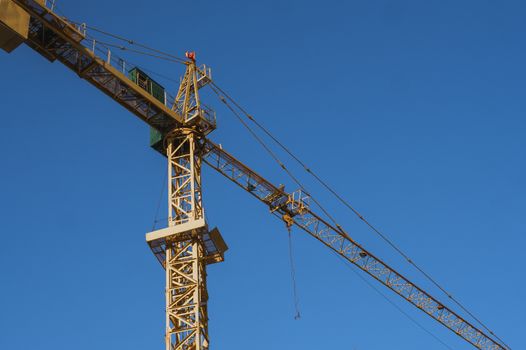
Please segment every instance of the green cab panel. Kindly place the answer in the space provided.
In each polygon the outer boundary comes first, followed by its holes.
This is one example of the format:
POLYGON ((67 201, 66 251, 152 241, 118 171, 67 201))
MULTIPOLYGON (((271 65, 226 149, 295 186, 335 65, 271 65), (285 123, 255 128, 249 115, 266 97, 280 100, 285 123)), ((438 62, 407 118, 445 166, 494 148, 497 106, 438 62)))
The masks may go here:
MULTIPOLYGON (((159 84, 148 76, 145 72, 136 67, 128 71, 128 76, 130 80, 146 91, 159 101, 164 104, 166 103, 165 98, 165 91, 164 87, 159 84)), ((161 154, 165 154, 165 150, 163 144, 163 136, 161 132, 150 126, 150 146, 161 154)))
POLYGON ((140 87, 145 90, 164 105, 166 103, 165 98, 165 90, 163 86, 158 83, 150 77, 143 71, 136 67, 128 72, 129 79, 140 87))
POLYGON ((163 140, 163 136, 161 132, 152 127, 150 127, 150 147, 151 147, 157 151, 162 154, 165 154, 166 150, 164 149, 163 140))

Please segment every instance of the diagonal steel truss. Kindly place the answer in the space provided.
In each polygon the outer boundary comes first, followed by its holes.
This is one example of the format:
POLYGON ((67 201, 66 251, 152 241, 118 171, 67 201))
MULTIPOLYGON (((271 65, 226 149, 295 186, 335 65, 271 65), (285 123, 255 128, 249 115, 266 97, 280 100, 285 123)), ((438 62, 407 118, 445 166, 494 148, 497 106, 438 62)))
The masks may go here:
POLYGON ((88 38, 82 28, 57 15, 40 1, 30 0, 11 0, 30 14, 28 45, 50 61, 57 60, 145 122, 165 135, 169 135, 166 154, 169 159, 169 228, 176 228, 189 224, 194 228, 148 242, 153 252, 166 269, 166 340, 166 350, 185 349, 208 349, 208 331, 206 279, 206 264, 222 261, 226 246, 217 233, 209 232, 204 222, 201 193, 201 160, 243 188, 268 206, 274 214, 279 215, 289 225, 296 225, 440 323, 479 349, 488 350, 508 349, 457 314, 352 240, 346 233, 328 223, 309 208, 307 196, 298 191, 290 194, 270 183, 204 137, 215 128, 215 114, 199 103, 198 89, 210 82, 210 75, 206 67, 199 68, 188 62, 187 70, 172 109, 163 104, 127 77, 125 64, 112 56, 110 49, 88 38), (169 134, 174 130, 179 130, 178 134, 169 134))
POLYGON ((57 60, 131 112, 149 125, 162 132, 171 130, 184 124, 183 116, 166 106, 129 79, 126 75, 126 67, 116 57, 112 57, 110 50, 94 40, 87 39, 81 27, 74 25, 47 8, 37 1, 31 0, 13 0, 31 15, 27 44, 36 51, 51 61, 57 60))
POLYGON ((192 239, 168 243, 166 250, 166 329, 165 338, 166 350, 203 350, 208 349, 208 319, 207 304, 208 298, 206 280, 206 266, 204 259, 202 244, 198 239, 192 239))
POLYGON ((507 348, 489 336, 423 290, 358 244, 344 232, 333 226, 316 214, 309 208, 307 198, 300 191, 290 194, 272 184, 239 161, 220 147, 208 140, 203 140, 203 161, 211 167, 250 193, 268 206, 272 212, 279 215, 288 224, 294 224, 375 279, 477 348, 485 350, 506 350, 507 348))
POLYGON ((169 210, 168 215, 169 221, 169 225, 177 225, 201 219, 204 217, 201 194, 201 159, 200 155, 196 153, 196 136, 192 130, 188 130, 168 139, 167 156, 169 165, 168 169, 169 187, 169 210))
POLYGON ((166 350, 208 350, 208 319, 207 304, 208 298, 206 280, 206 266, 207 262, 204 236, 208 233, 204 221, 204 213, 202 205, 201 186, 201 154, 196 149, 196 135, 192 129, 178 129, 164 139, 167 144, 166 152, 168 163, 168 226, 175 229, 172 234, 167 235, 162 241, 163 263, 166 275, 166 327, 165 340, 166 350))

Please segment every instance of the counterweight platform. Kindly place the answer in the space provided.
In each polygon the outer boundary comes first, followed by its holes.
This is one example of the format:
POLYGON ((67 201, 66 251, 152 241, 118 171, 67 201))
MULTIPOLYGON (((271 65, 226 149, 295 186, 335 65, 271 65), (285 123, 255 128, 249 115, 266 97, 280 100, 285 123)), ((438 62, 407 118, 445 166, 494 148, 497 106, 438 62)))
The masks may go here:
POLYGON ((175 242, 186 241, 194 239, 200 240, 204 248, 205 262, 207 265, 224 261, 224 253, 229 249, 217 228, 210 230, 204 219, 194 221, 150 232, 146 234, 146 240, 155 256, 164 267, 166 256, 166 245, 167 241, 175 242))

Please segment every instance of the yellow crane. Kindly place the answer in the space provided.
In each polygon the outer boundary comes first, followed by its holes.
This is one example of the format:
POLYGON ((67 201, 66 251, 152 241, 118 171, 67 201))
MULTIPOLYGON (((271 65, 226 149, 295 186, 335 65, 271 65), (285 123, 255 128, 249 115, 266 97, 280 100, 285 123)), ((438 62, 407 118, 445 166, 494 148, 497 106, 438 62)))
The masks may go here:
POLYGON ((199 90, 207 85, 213 84, 210 69, 196 64, 194 53, 188 52, 184 61, 186 68, 176 96, 171 100, 163 88, 137 67, 126 67, 124 62, 113 57, 110 49, 87 35, 85 25, 76 23, 58 15, 53 9, 54 2, 42 0, 0 0, 0 47, 9 52, 24 43, 52 62, 60 62, 142 120, 150 126, 152 146, 168 159, 168 227, 146 234, 146 239, 153 253, 166 271, 166 329, 165 336, 166 350, 209 350, 206 273, 206 265, 223 261, 227 247, 217 228, 210 229, 206 220, 202 199, 201 166, 205 163, 261 201, 289 227, 295 225, 398 295, 478 349, 491 350, 511 349, 485 327, 478 327, 396 271, 355 241, 341 228, 315 213, 309 204, 308 195, 300 190, 288 194, 282 186, 275 186, 210 140, 208 136, 216 127, 215 113, 201 104, 199 90))

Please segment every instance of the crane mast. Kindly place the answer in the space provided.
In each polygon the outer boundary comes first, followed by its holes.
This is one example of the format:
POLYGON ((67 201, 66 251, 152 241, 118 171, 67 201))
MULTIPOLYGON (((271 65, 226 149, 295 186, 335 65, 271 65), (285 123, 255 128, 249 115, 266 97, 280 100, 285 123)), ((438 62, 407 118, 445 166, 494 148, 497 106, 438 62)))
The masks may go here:
POLYGON ((211 110, 203 108, 199 99, 199 89, 210 81, 210 70, 197 68, 192 59, 188 64, 174 103, 172 109, 179 112, 188 127, 176 128, 162 138, 165 146, 168 168, 168 227, 146 234, 146 240, 165 269, 166 279, 166 321, 165 342, 166 350, 205 350, 209 348, 206 268, 207 264, 222 262, 227 248, 217 229, 209 230, 205 218, 202 200, 201 172, 202 154, 199 142, 214 126, 211 110), (207 125, 203 129, 200 125, 207 125))
POLYGON ((194 52, 187 53, 186 69, 172 104, 159 96, 155 96, 139 79, 130 79, 125 62, 114 58, 109 48, 86 35, 86 28, 57 15, 44 0, 13 0, 0 2, 0 6, 16 6, 13 18, 6 17, 0 11, 0 47, 9 52, 23 42, 50 61, 60 62, 149 125, 157 141, 154 148, 167 158, 168 212, 167 227, 146 234, 146 240, 153 253, 164 269, 166 278, 165 295, 166 319, 165 350, 209 350, 208 318, 207 265, 224 261, 224 253, 228 248, 217 228, 210 229, 206 220, 202 200, 201 165, 205 163, 267 205, 272 213, 280 218, 289 226, 295 225, 307 233, 478 349, 489 350, 509 350, 509 348, 471 323, 399 273, 360 245, 338 226, 332 225, 313 211, 309 204, 309 196, 300 190, 290 193, 272 184, 211 141, 206 136, 216 128, 215 113, 200 102, 199 90, 212 82, 210 70, 206 66, 197 67, 194 52))
MULTIPOLYGON (((201 193, 201 173, 200 169, 201 157, 196 152, 196 136, 192 130, 181 130, 167 139, 168 181, 168 227, 175 229, 170 235, 165 237, 165 260, 164 265, 166 276, 166 350, 185 349, 203 350, 208 348, 208 319, 207 304, 208 298, 206 282, 206 266, 202 236, 205 229, 201 193)), ((155 246, 155 240, 151 241, 148 235, 147 240, 155 246)))

